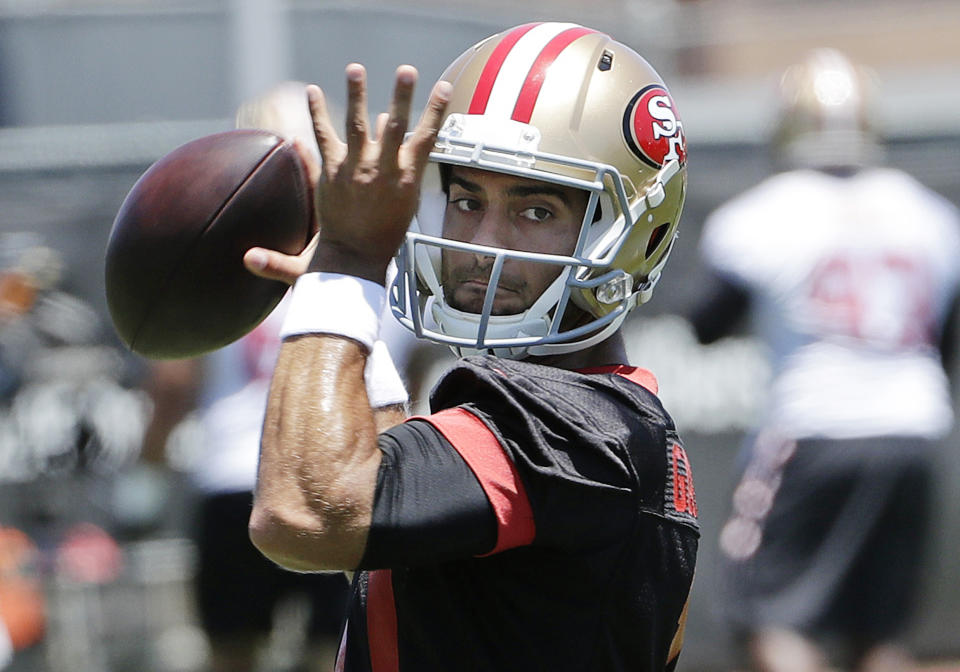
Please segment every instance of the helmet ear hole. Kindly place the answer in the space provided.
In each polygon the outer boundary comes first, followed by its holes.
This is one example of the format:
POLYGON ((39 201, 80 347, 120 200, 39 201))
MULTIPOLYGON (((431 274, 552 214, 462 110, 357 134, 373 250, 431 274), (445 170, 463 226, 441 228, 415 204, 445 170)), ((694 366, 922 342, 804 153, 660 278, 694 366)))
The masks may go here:
POLYGON ((664 238, 669 228, 670 224, 669 223, 665 223, 653 229, 645 253, 645 255, 648 259, 655 250, 656 250, 664 238))

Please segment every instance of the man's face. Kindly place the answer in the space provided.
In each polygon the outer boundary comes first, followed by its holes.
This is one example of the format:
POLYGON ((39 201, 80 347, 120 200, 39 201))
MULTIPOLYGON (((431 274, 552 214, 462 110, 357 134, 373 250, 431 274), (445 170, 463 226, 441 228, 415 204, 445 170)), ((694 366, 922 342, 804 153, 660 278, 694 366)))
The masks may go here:
MULTIPOLYGON (((570 255, 574 250, 588 200, 586 191, 536 180, 477 169, 456 166, 452 168, 443 228, 444 237, 456 241, 529 252, 570 255)), ((454 308, 466 312, 481 313, 494 257, 445 249, 442 253, 442 281, 448 303, 454 308)), ((561 272, 561 266, 510 259, 504 263, 493 306, 493 315, 517 314, 527 309, 561 272)))

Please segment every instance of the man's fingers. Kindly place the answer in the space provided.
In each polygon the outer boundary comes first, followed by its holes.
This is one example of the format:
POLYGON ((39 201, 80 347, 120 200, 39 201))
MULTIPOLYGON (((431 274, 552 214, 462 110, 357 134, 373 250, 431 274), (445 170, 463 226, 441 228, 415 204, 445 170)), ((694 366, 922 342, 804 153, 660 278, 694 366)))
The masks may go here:
POLYGON ((444 81, 440 81, 434 86, 424 111, 413 133, 406 144, 411 153, 415 168, 418 172, 422 171, 428 160, 444 117, 445 111, 451 95, 452 85, 444 81))
POLYGON ((358 157, 368 138, 369 128, 367 105, 366 72, 363 66, 354 62, 346 67, 347 88, 346 137, 348 156, 358 157))
POLYGON ((336 164, 342 160, 343 144, 338 137, 331 121, 323 92, 317 85, 307 85, 307 98, 312 120, 314 134, 322 163, 336 164))
POLYGON ((397 68, 394 90, 389 112, 389 119, 381 139, 381 157, 383 161, 395 160, 397 151, 403 140, 409 125, 410 112, 413 94, 418 75, 417 71, 413 66, 403 65, 397 68))

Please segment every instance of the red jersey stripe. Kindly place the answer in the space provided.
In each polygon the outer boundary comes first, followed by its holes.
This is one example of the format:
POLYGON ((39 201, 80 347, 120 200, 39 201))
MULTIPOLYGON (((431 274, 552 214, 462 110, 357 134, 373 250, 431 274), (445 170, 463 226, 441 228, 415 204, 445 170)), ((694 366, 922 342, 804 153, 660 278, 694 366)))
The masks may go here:
POLYGON ((550 41, 538 56, 530 70, 518 96, 511 119, 524 123, 529 123, 547 71, 562 51, 574 41, 584 35, 598 32, 589 28, 575 27, 564 31, 550 41))
POLYGON ((468 114, 484 114, 492 90, 498 74, 509 53, 518 41, 529 31, 540 24, 535 22, 519 26, 506 35, 496 47, 484 66, 480 76, 468 110, 468 114))
POLYGON ((476 416, 460 407, 444 410, 422 419, 431 423, 454 447, 477 477, 494 511, 498 524, 497 543, 487 555, 530 544, 535 537, 535 523, 530 503, 516 468, 488 427, 476 416))
POLYGON ((367 596, 367 628, 372 672, 399 672, 399 663, 397 617, 393 591, 391 569, 370 571, 368 575, 367 596))
POLYGON ((658 383, 653 373, 648 370, 636 367, 621 365, 614 365, 584 369, 578 369, 578 373, 589 374, 599 374, 612 373, 623 377, 643 387, 654 394, 658 394, 658 383))

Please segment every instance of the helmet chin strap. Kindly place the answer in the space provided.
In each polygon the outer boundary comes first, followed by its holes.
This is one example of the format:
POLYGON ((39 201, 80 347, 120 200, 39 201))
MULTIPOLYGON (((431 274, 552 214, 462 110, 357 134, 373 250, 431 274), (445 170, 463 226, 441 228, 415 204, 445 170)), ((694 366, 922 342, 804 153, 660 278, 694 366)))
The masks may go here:
POLYGON ((589 348, 605 340, 617 332, 625 319, 629 311, 625 311, 604 327, 586 338, 576 341, 563 343, 543 344, 531 346, 527 349, 525 356, 537 356, 565 354, 589 348))
MULTIPOLYGON (((542 337, 548 333, 550 319, 545 315, 536 319, 531 319, 526 312, 522 314, 493 316, 487 317, 485 341, 492 341, 530 337, 542 337)), ((471 313, 458 310, 438 300, 434 300, 430 308, 430 312, 440 330, 444 335, 458 338, 471 339, 475 338, 483 317, 480 313, 471 313)), ((494 350, 498 355, 510 358, 518 358, 513 353, 523 356, 527 348, 523 346, 491 348, 485 347, 473 347, 451 344, 453 351, 459 355, 486 353, 494 350)))
MULTIPOLYGON (((636 292, 627 300, 627 304, 621 312, 607 324, 581 339, 565 342, 528 345, 475 347, 457 344, 448 344, 453 353, 459 357, 482 354, 490 354, 509 359, 522 359, 526 357, 565 354, 589 348, 605 340, 616 333, 631 310, 642 301, 642 293, 636 292)), ((532 321, 526 312, 517 315, 493 316, 488 318, 487 334, 490 341, 501 338, 518 339, 543 336, 548 333, 552 319, 546 315, 532 321)), ((429 312, 444 335, 467 338, 475 337, 476 327, 481 321, 481 314, 459 311, 433 298, 429 312)))
POLYGON ((604 327, 587 338, 573 342, 510 347, 493 347, 481 349, 452 345, 450 347, 454 354, 461 357, 484 354, 490 354, 507 359, 519 360, 531 356, 540 356, 565 354, 585 349, 605 340, 617 332, 626 316, 626 311, 623 314, 604 327))

